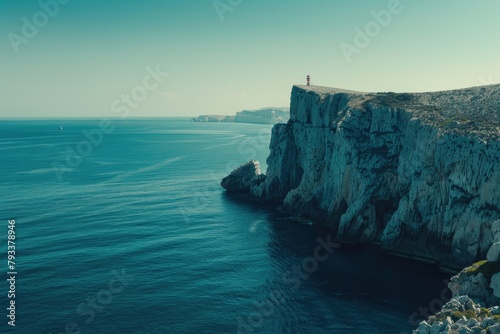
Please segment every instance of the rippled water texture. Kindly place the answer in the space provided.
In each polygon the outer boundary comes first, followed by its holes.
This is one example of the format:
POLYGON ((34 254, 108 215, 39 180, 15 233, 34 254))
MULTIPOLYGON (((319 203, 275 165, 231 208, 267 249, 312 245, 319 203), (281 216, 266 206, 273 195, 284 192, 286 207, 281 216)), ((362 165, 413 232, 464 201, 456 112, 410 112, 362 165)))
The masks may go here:
MULTIPOLYGON (((191 123, 184 119, 114 121, 111 133, 93 137, 94 145, 81 132, 85 130, 94 135, 100 120, 32 121, 0 121, 0 202, 2 263, 6 262, 7 219, 15 218, 17 223, 17 325, 14 331, 5 324, 5 315, 1 316, 1 333, 72 333, 75 327, 83 333, 237 333, 238 327, 244 333, 321 333, 397 333, 411 330, 410 316, 440 297, 445 276, 428 267, 383 255, 375 248, 340 247, 308 275, 300 268, 305 259, 314 255, 318 236, 326 240, 329 229, 296 222, 281 215, 272 207, 249 203, 240 197, 228 196, 219 185, 220 179, 239 164, 256 157, 265 169, 271 126, 261 125, 217 123, 191 123), (68 165, 66 147, 89 154, 68 165), (276 302, 268 303, 276 292, 282 297, 276 302)), ((1 308, 6 313, 6 293, 1 292, 1 308)), ((8 291, 6 282, 0 290, 8 291)), ((2 265, 2 276, 7 266, 2 265)))

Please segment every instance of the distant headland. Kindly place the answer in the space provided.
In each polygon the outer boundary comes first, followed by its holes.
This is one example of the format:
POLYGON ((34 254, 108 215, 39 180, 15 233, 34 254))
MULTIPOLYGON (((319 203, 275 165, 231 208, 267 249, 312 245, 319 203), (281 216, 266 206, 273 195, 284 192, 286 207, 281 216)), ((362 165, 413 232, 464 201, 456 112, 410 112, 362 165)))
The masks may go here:
POLYGON ((245 123, 268 124, 286 123, 290 117, 290 109, 287 107, 267 107, 257 110, 245 110, 238 112, 234 116, 224 115, 201 115, 191 119, 192 122, 230 122, 245 123))

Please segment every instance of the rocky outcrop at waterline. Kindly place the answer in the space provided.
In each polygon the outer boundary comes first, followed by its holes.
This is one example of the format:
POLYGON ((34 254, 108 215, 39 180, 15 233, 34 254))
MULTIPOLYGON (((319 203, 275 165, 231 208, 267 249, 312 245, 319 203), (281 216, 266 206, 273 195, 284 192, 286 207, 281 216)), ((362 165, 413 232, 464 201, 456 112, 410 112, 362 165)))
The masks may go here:
POLYGON ((231 174, 227 176, 222 180, 221 185, 224 188, 229 192, 249 192, 251 187, 259 186, 263 182, 265 181, 265 175, 261 174, 260 169, 260 165, 258 161, 252 160, 235 169, 231 174))
POLYGON ((291 98, 290 119, 287 124, 278 124, 273 127, 265 182, 252 182, 247 191, 254 197, 263 201, 281 202, 283 210, 330 225, 337 240, 353 243, 379 242, 385 250, 402 255, 431 261, 454 268, 463 267, 485 257, 493 243, 492 225, 500 216, 500 84, 452 91, 425 93, 364 93, 324 87, 293 86, 291 98))

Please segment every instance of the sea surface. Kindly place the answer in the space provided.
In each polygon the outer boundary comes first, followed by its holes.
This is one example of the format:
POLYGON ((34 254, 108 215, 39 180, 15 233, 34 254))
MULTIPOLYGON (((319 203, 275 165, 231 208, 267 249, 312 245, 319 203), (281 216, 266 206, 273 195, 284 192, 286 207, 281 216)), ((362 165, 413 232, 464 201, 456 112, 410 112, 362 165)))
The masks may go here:
POLYGON ((269 125, 222 123, 191 123, 188 119, 165 118, 161 119, 130 119, 101 124, 101 120, 5 120, 0 122, 0 275, 0 333, 239 333, 409 333, 419 317, 419 308, 436 310, 447 293, 444 279, 451 275, 440 273, 433 267, 385 255, 374 246, 362 247, 341 246, 328 253, 320 247, 324 262, 312 261, 320 239, 327 241, 330 230, 294 220, 278 212, 275 207, 249 202, 240 196, 229 196, 219 185, 220 179, 237 166, 253 158, 258 159, 265 172, 271 129, 269 125), (15 219, 16 327, 7 326, 8 286, 6 281, 8 220, 15 219))

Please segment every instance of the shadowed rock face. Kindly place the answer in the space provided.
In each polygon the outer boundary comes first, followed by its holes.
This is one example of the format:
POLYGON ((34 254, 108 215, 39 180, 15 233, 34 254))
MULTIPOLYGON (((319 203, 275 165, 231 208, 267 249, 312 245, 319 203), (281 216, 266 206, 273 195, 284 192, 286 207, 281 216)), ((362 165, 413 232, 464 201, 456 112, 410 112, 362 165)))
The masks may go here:
POLYGON ((260 165, 258 161, 252 160, 240 166, 222 180, 221 185, 224 188, 229 192, 248 192, 251 186, 257 186, 265 180, 265 175, 261 174, 260 169, 260 165))
MULTIPOLYGON (((252 195, 262 200, 281 202, 284 210, 329 224, 336 233, 338 240, 357 243, 380 242, 386 250, 434 260, 453 267, 462 267, 484 257, 492 243, 491 225, 500 215, 500 84, 453 91, 413 94, 379 93, 362 93, 323 87, 294 86, 292 91, 290 121, 286 124, 278 124, 273 128, 266 180, 262 184, 252 183, 250 176, 244 178, 244 182, 225 181, 226 189, 249 189, 252 195)), ((237 173, 255 175, 251 166, 237 173)))

